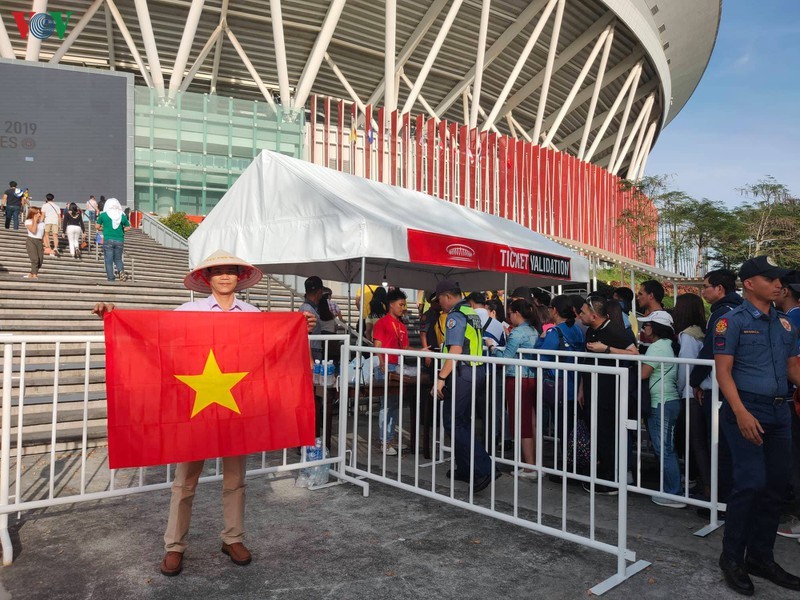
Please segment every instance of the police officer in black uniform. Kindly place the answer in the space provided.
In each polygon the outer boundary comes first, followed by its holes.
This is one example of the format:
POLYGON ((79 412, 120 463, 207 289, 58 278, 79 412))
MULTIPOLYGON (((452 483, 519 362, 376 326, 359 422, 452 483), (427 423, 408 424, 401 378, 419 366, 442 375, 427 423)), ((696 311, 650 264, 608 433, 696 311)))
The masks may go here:
POLYGON ((774 560, 773 550, 781 510, 789 484, 791 443, 790 418, 787 394, 788 382, 800 383, 800 362, 797 331, 782 312, 776 310, 772 304, 781 292, 781 278, 787 274, 765 255, 745 261, 738 274, 743 283, 745 302, 719 319, 714 327, 714 355, 720 391, 725 400, 720 413, 720 426, 729 445, 733 466, 733 484, 727 503, 727 513, 722 552, 719 563, 729 587, 740 594, 753 595, 754 587, 749 575, 765 578, 780 586, 800 591, 800 578, 786 572, 774 560))
MULTIPOLYGON (((491 469, 492 461, 476 435, 472 444, 473 415, 472 410, 472 392, 474 379, 476 395, 484 389, 486 376, 485 364, 481 362, 456 361, 445 358, 438 374, 435 390, 437 397, 444 400, 443 423, 451 432, 456 466, 455 473, 450 474, 454 479, 469 482, 470 472, 474 473, 473 492, 480 492, 492 483, 491 469), (453 385, 455 385, 455 423, 453 420, 453 385), (474 462, 470 468, 470 455, 474 451, 474 462)), ((450 280, 441 280, 436 287, 436 293, 443 311, 447 312, 444 344, 442 350, 443 354, 460 354, 478 356, 482 355, 482 333, 480 319, 473 309, 463 300, 458 284, 450 280)), ((496 476, 501 474, 497 469, 496 476)))

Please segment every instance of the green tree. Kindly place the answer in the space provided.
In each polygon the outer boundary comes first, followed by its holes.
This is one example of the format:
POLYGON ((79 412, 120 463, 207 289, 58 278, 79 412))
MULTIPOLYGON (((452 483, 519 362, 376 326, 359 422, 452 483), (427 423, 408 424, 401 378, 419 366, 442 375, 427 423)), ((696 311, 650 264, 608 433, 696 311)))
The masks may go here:
POLYGON ((789 241, 785 236, 789 230, 793 229, 786 219, 791 220, 790 211, 786 211, 786 204, 790 197, 788 188, 784 185, 779 183, 771 176, 766 176, 757 183, 746 185, 738 190, 748 201, 741 207, 751 248, 751 256, 758 256, 775 247, 789 241))
POLYGON ((631 193, 631 206, 621 211, 617 219, 617 224, 632 241, 634 248, 634 259, 643 262, 647 262, 651 250, 654 246, 657 234, 657 216, 652 209, 653 205, 649 198, 666 185, 667 176, 648 176, 637 183, 629 180, 621 180, 620 185, 620 191, 631 193))
POLYGON ((664 258, 669 257, 673 272, 680 272, 680 259, 688 257, 688 247, 691 240, 689 233, 689 228, 691 223, 692 209, 695 201, 682 191, 673 190, 664 192, 652 198, 659 210, 658 219, 661 241, 659 245, 659 250, 664 258))
POLYGON ((188 238, 198 226, 198 224, 188 219, 185 212, 175 212, 166 217, 160 219, 160 222, 183 237, 188 239, 188 238))
MULTIPOLYGON (((693 247, 697 260, 695 272, 698 275, 702 273, 711 256, 713 246, 717 245, 720 234, 726 232, 727 222, 733 218, 723 203, 705 198, 701 200, 690 199, 685 206, 686 226, 686 239, 693 247)), ((725 243, 729 242, 731 235, 725 243)))

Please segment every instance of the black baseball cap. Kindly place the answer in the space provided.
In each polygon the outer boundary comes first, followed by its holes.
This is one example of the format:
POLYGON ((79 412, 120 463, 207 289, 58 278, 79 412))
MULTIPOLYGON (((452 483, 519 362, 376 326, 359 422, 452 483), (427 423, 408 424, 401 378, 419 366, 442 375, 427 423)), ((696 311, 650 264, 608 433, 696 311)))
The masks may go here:
POLYGON ((445 279, 438 282, 435 291, 435 295, 437 296, 443 293, 454 291, 460 291, 460 287, 458 283, 454 281, 449 279, 445 279))
POLYGON ((790 270, 785 276, 781 277, 781 281, 784 286, 791 288, 796 291, 800 291, 800 271, 796 270, 790 270))
POLYGON ((472 292, 466 297, 467 301, 471 301, 481 305, 486 305, 486 294, 482 292, 472 292))
POLYGON ((529 301, 533 301, 533 296, 530 287, 518 287, 510 294, 510 298, 521 298, 529 301))
POLYGON ((311 276, 305 280, 304 284, 306 293, 312 293, 318 290, 323 288, 323 284, 321 278, 317 276, 311 276))
POLYGON ((752 277, 760 275, 771 279, 782 278, 786 277, 791 271, 778 267, 777 263, 769 256, 757 256, 746 261, 742 264, 739 270, 739 277, 742 282, 752 277))

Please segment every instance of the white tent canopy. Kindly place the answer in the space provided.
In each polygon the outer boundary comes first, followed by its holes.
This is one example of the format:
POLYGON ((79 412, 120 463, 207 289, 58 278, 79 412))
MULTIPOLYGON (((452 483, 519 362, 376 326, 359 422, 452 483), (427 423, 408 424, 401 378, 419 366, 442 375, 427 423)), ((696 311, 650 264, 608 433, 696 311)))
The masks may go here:
POLYGON ((439 279, 452 278, 464 289, 502 289, 507 274, 509 288, 521 285, 554 285, 571 282, 586 282, 589 278, 588 260, 516 223, 416 192, 379 183, 264 150, 248 167, 189 239, 189 260, 192 267, 216 250, 223 249, 269 272, 321 277, 336 281, 352 282, 360 280, 363 257, 366 283, 379 283, 385 279, 394 285, 422 289, 432 288, 439 279))

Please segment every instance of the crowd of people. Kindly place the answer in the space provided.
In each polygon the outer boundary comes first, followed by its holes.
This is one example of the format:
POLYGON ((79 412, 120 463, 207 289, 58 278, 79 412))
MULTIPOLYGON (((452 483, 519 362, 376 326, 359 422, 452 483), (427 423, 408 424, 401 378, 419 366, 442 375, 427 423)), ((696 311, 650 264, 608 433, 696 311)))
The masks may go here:
MULTIPOLYGON (((752 593, 751 573, 790 589, 800 589, 800 580, 775 564, 772 549, 777 535, 800 538, 800 474, 800 403, 795 392, 800 381, 800 272, 781 269, 765 256, 745 261, 738 274, 726 269, 710 270, 703 279, 701 293, 680 293, 671 309, 664 308, 665 287, 655 279, 642 282, 635 291, 623 286, 608 294, 550 296, 545 290, 519 287, 506 300, 499 291, 463 293, 455 282, 447 280, 419 298, 421 347, 449 353, 515 358, 521 350, 531 350, 542 360, 615 366, 625 363, 624 356, 645 355, 641 363, 628 360, 633 383, 628 417, 642 421, 660 468, 654 503, 667 508, 686 508, 680 496, 709 500, 713 480, 711 454, 713 413, 711 367, 665 361, 680 359, 714 359, 720 396, 717 499, 727 503, 726 528, 720 566, 730 587, 743 594, 752 593), (548 350, 584 352, 576 357, 547 355, 548 350)), ((536 448, 537 406, 565 414, 570 436, 588 436, 592 402, 596 402, 596 479, 616 484, 633 483, 632 473, 616 473, 617 391, 614 375, 571 377, 565 369, 544 370, 539 389, 536 368, 507 366, 505 378, 494 375, 492 369, 449 360, 444 354, 439 361, 426 360, 433 394, 444 402, 442 414, 447 430, 452 432, 456 469, 447 476, 472 483, 474 493, 490 485, 490 449, 472 420, 488 417, 472 410, 471 389, 483 390, 488 376, 490 386, 505 387, 506 404, 494 410, 497 440, 505 430, 511 440, 519 427, 521 464, 516 475, 532 482, 538 478, 536 448)), ((409 348, 405 295, 401 290, 371 285, 361 306, 367 334, 377 347, 409 348)), ((381 421, 379 446, 395 454, 395 414, 381 421)), ((617 495, 617 485, 584 484, 584 489, 602 495, 617 495)), ((381 359, 380 369, 391 373, 397 357, 381 359)), ((423 438, 423 451, 429 456, 429 438, 423 438)), ((571 457, 588 474, 589 465, 571 457)), ((588 438, 578 444, 589 448, 588 438)))
POLYGON ((124 269, 123 256, 124 236, 131 226, 128 216, 129 209, 123 210, 117 199, 100 196, 99 201, 91 194, 82 211, 75 202, 66 203, 62 208, 52 193, 46 194, 40 207, 35 206, 29 189, 19 187, 17 182, 12 180, 2 197, 0 208, 5 214, 5 229, 20 230, 20 220, 26 233, 26 250, 30 263, 30 271, 23 277, 27 279, 38 279, 46 256, 61 257, 60 240, 66 240, 70 256, 81 261, 83 251, 89 246, 89 230, 94 229, 95 241, 103 250, 107 281, 126 280, 128 276, 124 269))

